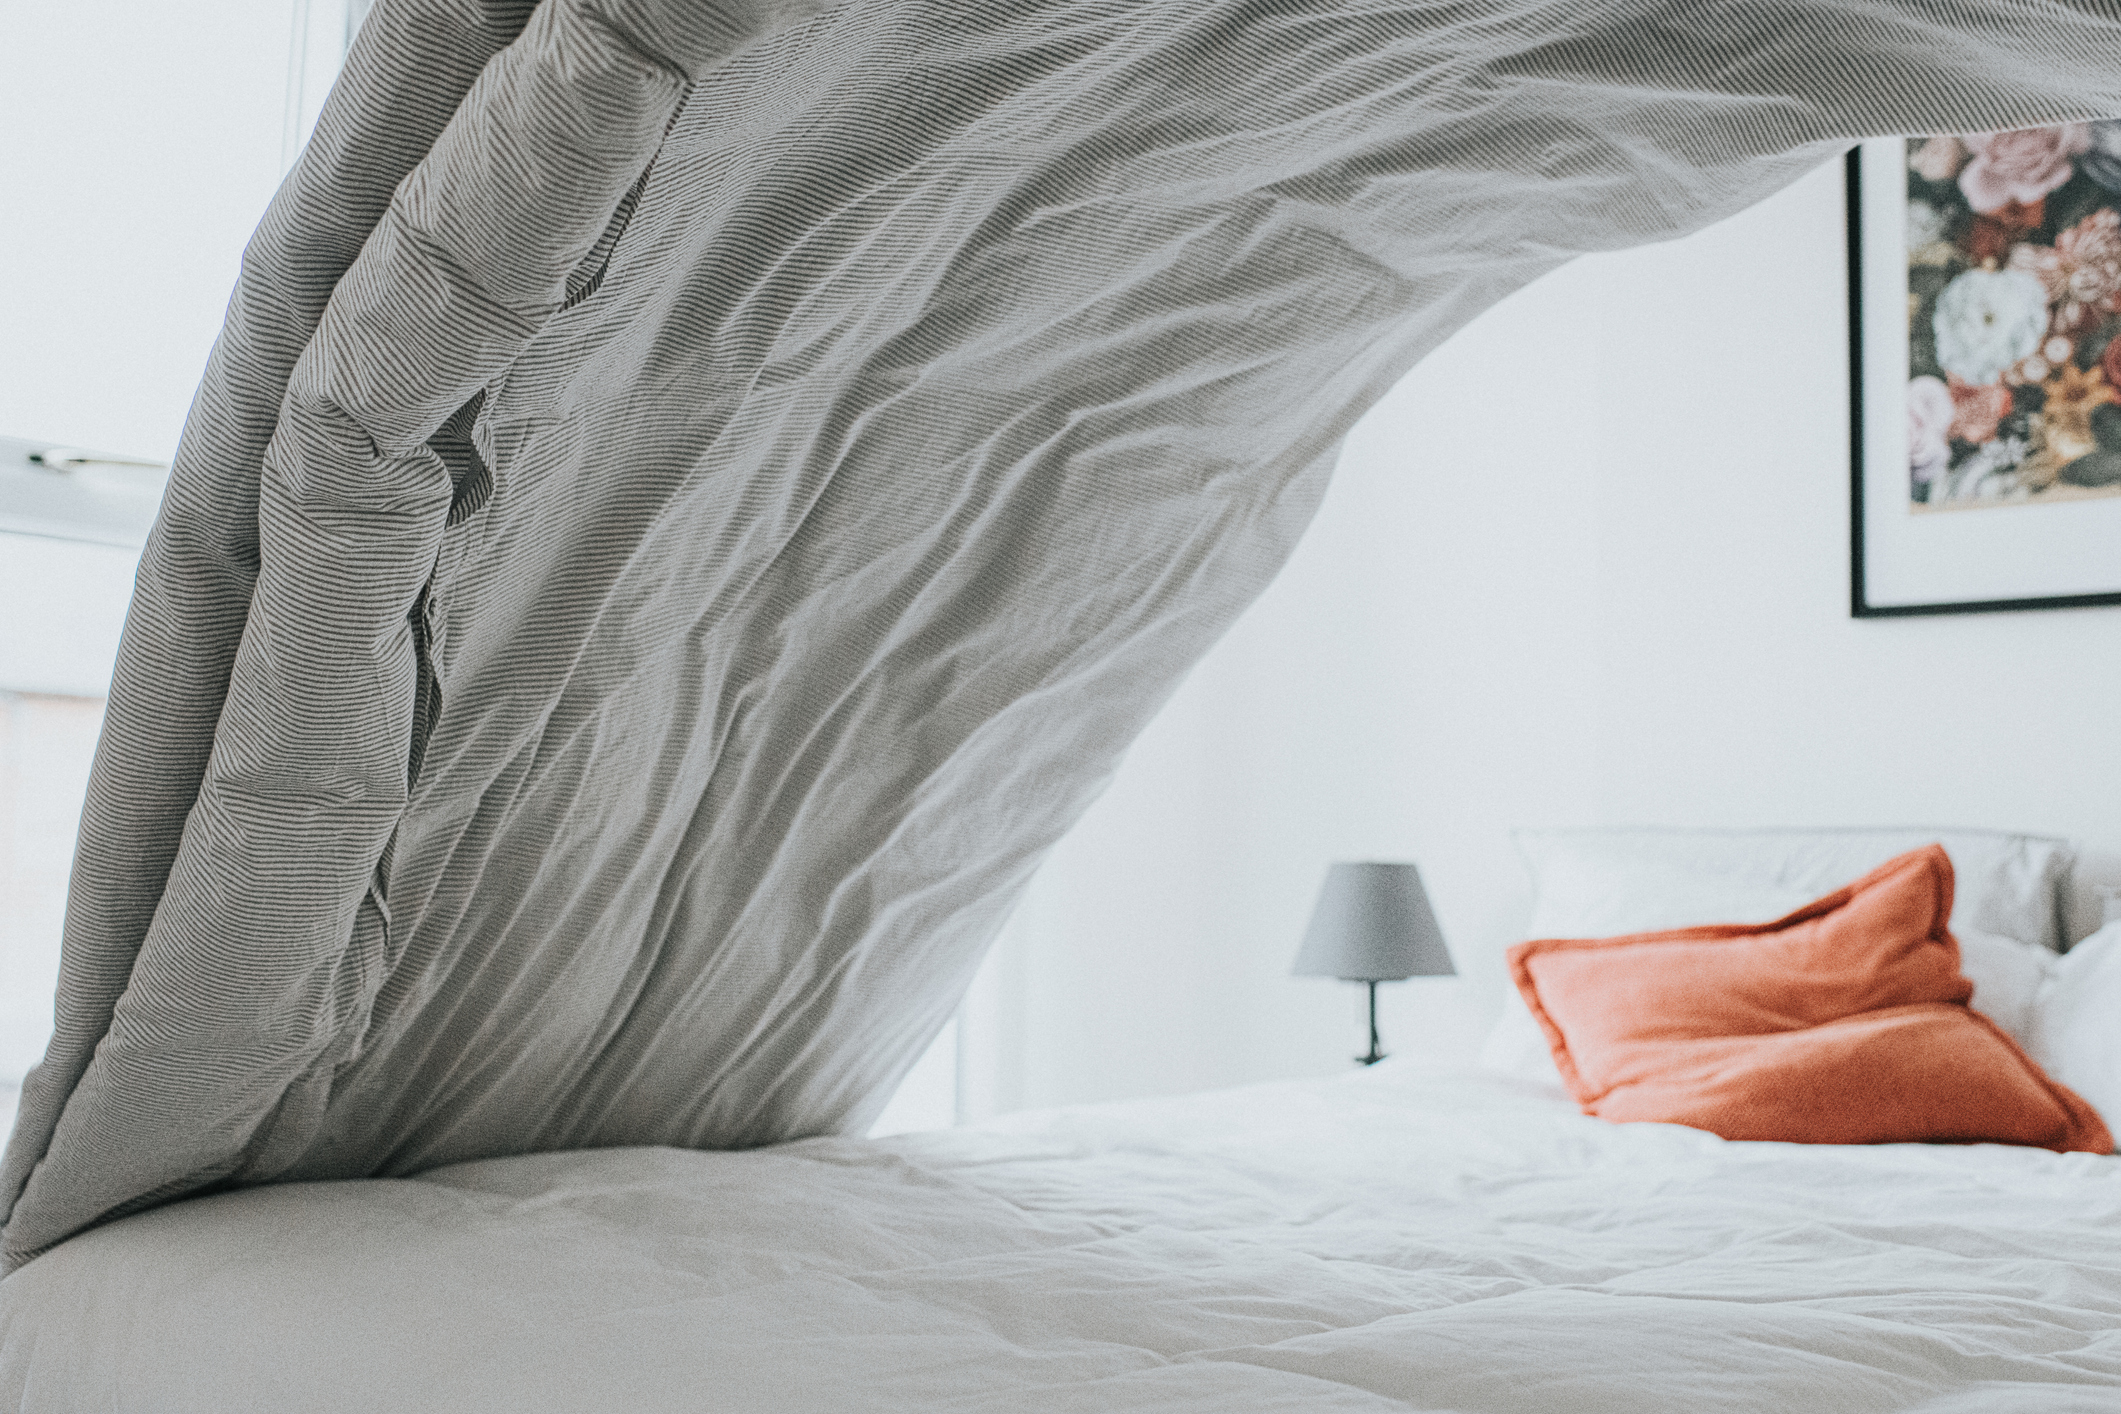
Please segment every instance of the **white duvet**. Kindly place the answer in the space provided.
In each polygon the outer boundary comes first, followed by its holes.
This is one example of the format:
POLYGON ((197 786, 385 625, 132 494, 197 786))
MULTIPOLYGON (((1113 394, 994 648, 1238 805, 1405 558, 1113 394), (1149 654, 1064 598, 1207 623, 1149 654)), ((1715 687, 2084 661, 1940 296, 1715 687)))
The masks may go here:
POLYGON ((1838 1148, 1728 1142, 1678 1126, 1610 1126, 1520 1083, 1388 1065, 1358 1077, 1018 1117, 980 1128, 873 1141, 819 1139, 746 1154, 629 1149, 481 1161, 412 1178, 266 1187, 179 1204, 79 1236, 0 1283, 0 1402, 29 1411, 511 1411, 1195 1411, 1288 1410, 1621 1411, 2121 1411, 2121 1160, 1987 1146, 1838 1148))

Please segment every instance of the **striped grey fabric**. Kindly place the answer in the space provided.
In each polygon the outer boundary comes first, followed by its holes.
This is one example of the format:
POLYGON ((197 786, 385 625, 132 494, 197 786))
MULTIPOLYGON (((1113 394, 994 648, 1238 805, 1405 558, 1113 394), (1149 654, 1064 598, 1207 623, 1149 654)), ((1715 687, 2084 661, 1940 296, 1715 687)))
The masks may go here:
POLYGON ((794 0, 380 0, 316 133, 253 242, 140 573, 81 836, 51 1052, 29 1081, 5 1161, 5 1261, 16 1265, 87 1224, 216 1184, 410 1172, 480 1156, 607 1145, 745 1146, 863 1126, 942 1021, 1041 852, 1086 808, 1132 735, 1282 562, 1319 497, 1339 436, 1404 369, 1482 308, 1573 254, 1676 235, 1759 199, 1864 134, 2041 124, 2121 110, 2121 11, 2085 0, 854 0, 828 9, 794 0))

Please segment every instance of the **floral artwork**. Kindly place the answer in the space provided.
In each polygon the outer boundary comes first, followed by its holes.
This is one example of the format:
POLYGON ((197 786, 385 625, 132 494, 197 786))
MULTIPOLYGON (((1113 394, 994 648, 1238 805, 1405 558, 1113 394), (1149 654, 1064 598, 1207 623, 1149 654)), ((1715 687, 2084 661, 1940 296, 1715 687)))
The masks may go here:
POLYGON ((1916 511, 2121 497, 2121 120, 2019 131, 1916 138, 1906 141, 1910 382, 1907 391, 1910 497, 1916 511))

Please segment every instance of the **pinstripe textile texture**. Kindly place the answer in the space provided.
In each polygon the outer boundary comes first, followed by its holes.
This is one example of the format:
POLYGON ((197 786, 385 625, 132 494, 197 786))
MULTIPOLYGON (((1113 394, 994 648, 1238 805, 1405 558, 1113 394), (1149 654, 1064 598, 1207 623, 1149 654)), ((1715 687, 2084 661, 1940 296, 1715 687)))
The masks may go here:
POLYGON ((2028 125, 2121 111, 2121 8, 2078 0, 856 0, 829 8, 795 0, 380 0, 310 145, 254 238, 141 569, 81 835, 51 1051, 29 1081, 3 1167, 10 1265, 101 1219, 219 1184, 410 1172, 489 1155, 610 1145, 745 1146, 863 1126, 947 1014, 1022 883, 1179 678, 1279 567, 1319 498, 1338 437, 1403 370, 1482 308, 1574 254, 1678 235, 1765 196, 1861 135, 2028 125))

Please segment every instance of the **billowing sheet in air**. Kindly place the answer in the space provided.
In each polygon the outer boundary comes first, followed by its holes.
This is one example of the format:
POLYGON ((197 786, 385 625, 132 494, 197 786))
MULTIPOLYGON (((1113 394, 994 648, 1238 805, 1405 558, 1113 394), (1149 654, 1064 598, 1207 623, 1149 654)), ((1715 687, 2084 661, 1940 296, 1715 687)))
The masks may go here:
POLYGON ((222 1183, 412 1172, 489 1155, 612 1145, 740 1146, 861 1127, 941 1022, 1039 856, 1085 807, 1134 733, 1282 562, 1319 497, 1338 437, 1405 368, 1486 305, 1572 255, 1680 234, 1766 195, 1862 134, 2030 125, 2121 111, 2121 9, 2085 0, 859 0, 829 8, 799 0, 381 0, 308 150, 255 237, 142 568, 81 835, 54 1036, 5 1157, 11 1264, 100 1218, 222 1183))

